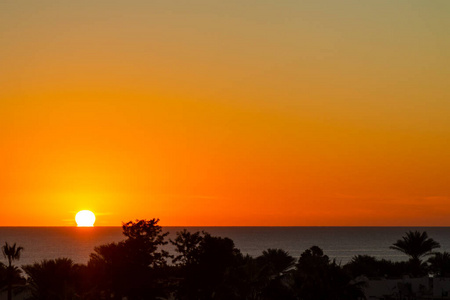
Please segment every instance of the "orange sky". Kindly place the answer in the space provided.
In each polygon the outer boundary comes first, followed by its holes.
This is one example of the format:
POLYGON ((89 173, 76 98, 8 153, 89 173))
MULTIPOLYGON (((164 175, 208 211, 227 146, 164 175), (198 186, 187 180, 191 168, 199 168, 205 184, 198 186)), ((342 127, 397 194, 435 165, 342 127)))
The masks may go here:
POLYGON ((72 226, 76 211, 88 208, 97 214, 97 225, 119 226, 121 222, 139 218, 160 218, 162 225, 253 225, 257 226, 406 225, 450 226, 450 10, 448 1, 228 1, 1 1, 0 11, 0 226, 72 226))

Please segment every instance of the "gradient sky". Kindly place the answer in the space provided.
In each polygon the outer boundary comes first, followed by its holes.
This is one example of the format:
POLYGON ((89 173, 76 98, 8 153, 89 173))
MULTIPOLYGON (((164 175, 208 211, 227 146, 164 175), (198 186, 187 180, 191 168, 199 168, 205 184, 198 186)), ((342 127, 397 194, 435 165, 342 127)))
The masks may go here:
POLYGON ((162 225, 262 225, 266 226, 393 225, 450 226, 450 1, 359 1, 296 1, 270 0, 248 1, 111 1, 26 1, 2 0, 0 9, 0 226, 73 226, 76 211, 88 208, 97 214, 97 225, 120 226, 122 221, 158 217, 162 225))

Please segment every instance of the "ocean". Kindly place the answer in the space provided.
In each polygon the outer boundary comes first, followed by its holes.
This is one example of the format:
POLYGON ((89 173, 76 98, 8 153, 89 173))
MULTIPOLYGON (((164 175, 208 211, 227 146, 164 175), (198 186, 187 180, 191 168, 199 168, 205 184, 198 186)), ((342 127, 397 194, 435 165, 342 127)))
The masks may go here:
MULTIPOLYGON (((437 251, 450 251, 450 227, 291 227, 163 227, 164 232, 169 232, 169 238, 174 238, 176 232, 185 228, 191 231, 205 231, 215 236, 227 237, 231 238, 242 253, 257 256, 269 248, 280 248, 287 251, 297 259, 303 251, 314 245, 318 246, 323 249, 325 254, 343 264, 347 263, 354 255, 365 254, 394 261, 408 260, 407 256, 397 251, 389 249, 391 245, 403 236, 409 230, 427 231, 429 236, 440 243, 442 247, 437 251)), ((90 253, 94 252, 94 247, 104 244, 124 240, 121 227, 95 227, 91 228, 71 227, 0 227, 0 242, 2 246, 6 241, 10 244, 16 243, 24 248, 20 260, 15 263, 19 266, 29 264, 43 260, 64 257, 70 258, 77 263, 87 263, 90 253)), ((169 244, 166 249, 173 253, 173 247, 169 244)), ((1 262, 6 263, 6 259, 2 257, 1 262)))

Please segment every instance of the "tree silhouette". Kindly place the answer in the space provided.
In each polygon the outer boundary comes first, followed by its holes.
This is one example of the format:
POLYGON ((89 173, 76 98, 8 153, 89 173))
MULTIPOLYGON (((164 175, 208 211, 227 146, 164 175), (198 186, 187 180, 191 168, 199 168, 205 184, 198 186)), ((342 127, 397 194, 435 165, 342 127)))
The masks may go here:
POLYGON ((25 287, 26 283, 26 279, 22 277, 22 270, 16 266, 12 266, 12 275, 10 275, 11 269, 2 263, 0 263, 0 290, 6 290, 7 292, 8 282, 9 282, 8 278, 11 278, 12 288, 13 295, 15 293, 19 293, 27 288, 25 287))
POLYGON ((112 243, 99 246, 94 249, 95 252, 90 254, 90 259, 88 263, 89 274, 92 279, 95 280, 99 295, 102 293, 113 295, 112 299, 120 299, 127 294, 127 286, 133 283, 129 275, 128 274, 134 271, 128 263, 128 257, 129 255, 123 243, 112 243))
POLYGON ((8 261, 7 274, 7 278, 8 290, 7 299, 10 300, 12 299, 12 288, 13 276, 15 272, 15 268, 13 267, 12 262, 20 259, 21 252, 23 251, 23 247, 17 247, 15 242, 11 247, 6 241, 4 246, 2 246, 2 251, 4 256, 8 261))
POLYGON ((176 246, 175 250, 181 255, 177 256, 182 277, 177 288, 177 299, 194 299, 198 300, 221 299, 234 299, 230 297, 231 288, 225 285, 226 278, 230 273, 232 269, 243 262, 243 258, 240 252, 235 246, 233 241, 228 238, 216 237, 204 232, 201 234, 200 232, 190 233, 183 231, 177 233, 177 238, 171 243, 176 246))
POLYGON ((291 272, 295 266, 296 259, 290 256, 288 252, 281 249, 268 249, 263 251, 262 255, 257 257, 255 260, 260 270, 257 285, 260 289, 258 292, 259 296, 259 299, 269 300, 276 299, 295 299, 294 289, 289 285, 291 272))
POLYGON ((227 289, 229 291, 228 298, 233 299, 255 300, 260 299, 261 291, 266 285, 264 269, 256 260, 248 255, 243 258, 243 263, 240 265, 227 272, 227 276, 224 278, 224 282, 227 289))
POLYGON ((200 245, 200 248, 197 267, 194 274, 201 280, 196 283, 200 283, 200 289, 205 293, 202 293, 202 298, 209 299, 212 295, 217 294, 219 290, 226 291, 221 284, 223 281, 226 274, 227 270, 237 265, 242 260, 242 255, 239 250, 235 247, 234 242, 228 238, 216 237, 206 233, 200 245))
POLYGON ((345 270, 353 277, 361 276, 361 275, 369 277, 369 278, 383 276, 382 272, 380 269, 380 263, 375 257, 367 255, 356 255, 344 266, 344 270, 345 270))
POLYGON ((434 256, 430 257, 428 260, 430 271, 431 271, 437 276, 443 277, 445 276, 449 276, 450 274, 450 253, 446 252, 440 253, 439 252, 434 254, 434 256))
POLYGON ((350 262, 343 266, 344 271, 346 271, 353 279, 362 275, 369 278, 390 277, 401 277, 402 275, 410 273, 411 269, 411 264, 408 262, 393 262, 389 260, 383 259, 378 259, 374 257, 367 255, 355 255, 350 262))
POLYGON ((290 285, 290 271, 295 265, 295 259, 289 255, 286 251, 279 249, 270 249, 263 251, 263 254, 255 258, 248 255, 236 257, 235 262, 229 265, 224 274, 222 283, 219 285, 214 294, 217 299, 238 300, 276 300, 280 299, 287 300, 292 300, 296 299, 294 291, 290 285))
POLYGON ((424 256, 432 254, 432 250, 440 247, 440 244, 431 238, 429 238, 427 232, 412 231, 408 231, 402 239, 393 244, 390 248, 391 249, 397 250, 411 257, 411 260, 415 262, 420 263, 420 259, 424 256))
POLYGON ((103 292, 113 295, 113 299, 121 299, 126 296, 129 299, 152 299, 162 292, 163 284, 163 279, 161 275, 167 267, 168 252, 160 249, 161 246, 167 244, 165 238, 168 233, 163 233, 161 226, 158 225, 159 219, 152 219, 150 220, 136 220, 136 222, 131 221, 123 224, 123 233, 127 238, 126 240, 118 243, 113 243, 96 247, 91 255, 88 264, 88 268, 91 274, 96 274, 95 277, 99 278, 98 283, 103 292))
POLYGON ((296 259, 289 255, 289 253, 281 249, 268 249, 263 251, 262 255, 257 258, 260 264, 265 265, 268 271, 270 277, 275 277, 281 275, 294 267, 296 259))
POLYGON ((170 256, 167 251, 158 249, 162 246, 168 243, 164 238, 170 233, 162 233, 162 227, 158 225, 159 219, 152 219, 150 220, 136 220, 136 222, 130 221, 122 225, 123 233, 127 238, 125 241, 126 247, 133 251, 133 259, 135 263, 147 267, 149 266, 154 267, 166 266, 167 260, 170 256))
POLYGON ((199 257, 200 249, 200 244, 203 240, 203 236, 200 232, 196 232, 192 233, 184 229, 184 230, 176 233, 176 238, 169 242, 175 246, 175 251, 180 255, 175 256, 172 262, 181 265, 192 265, 196 263, 199 257))
POLYGON ((6 276, 7 278, 7 269, 6 265, 4 265, 1 261, 0 264, 0 289, 7 285, 6 276))
POLYGON ((77 293, 77 289, 81 280, 80 270, 81 266, 74 264, 72 260, 68 258, 56 258, 58 259, 47 260, 22 267, 28 276, 28 281, 32 296, 31 298, 36 300, 45 299, 53 300, 62 299, 73 299, 73 296, 77 293))
POLYGON ((314 246, 303 252, 297 264, 294 274, 294 285, 300 299, 305 300, 351 300, 364 299, 364 294, 362 290, 362 283, 353 282, 351 277, 346 273, 342 269, 335 261, 331 261, 327 255, 324 255, 321 248, 314 246))

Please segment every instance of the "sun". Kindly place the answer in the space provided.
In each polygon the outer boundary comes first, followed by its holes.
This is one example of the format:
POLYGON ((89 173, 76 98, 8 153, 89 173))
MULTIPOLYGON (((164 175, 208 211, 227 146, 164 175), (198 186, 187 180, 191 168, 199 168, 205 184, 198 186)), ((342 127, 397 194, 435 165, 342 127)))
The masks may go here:
POLYGON ((75 219, 76 222, 78 227, 93 227, 96 219, 94 213, 88 210, 84 210, 80 211, 76 214, 75 219))

